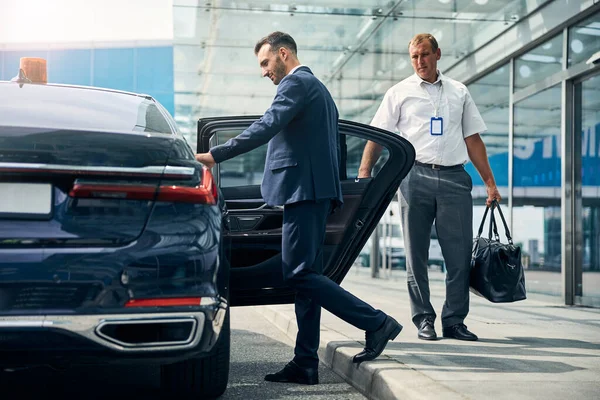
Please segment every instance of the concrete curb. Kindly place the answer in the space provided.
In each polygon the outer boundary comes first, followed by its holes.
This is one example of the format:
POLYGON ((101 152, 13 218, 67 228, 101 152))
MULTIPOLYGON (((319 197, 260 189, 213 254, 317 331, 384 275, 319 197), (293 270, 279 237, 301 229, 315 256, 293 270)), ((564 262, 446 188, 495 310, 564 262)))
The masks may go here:
MULTIPOLYGON (((352 363, 352 358, 364 345, 322 325, 319 352, 320 360, 368 398, 374 400, 409 400, 446 399, 450 400, 467 398, 462 395, 398 361, 383 354, 375 361, 363 363, 358 366, 352 363)), ((297 325, 292 311, 287 312, 279 306, 257 307, 257 311, 274 325, 285 333, 290 339, 295 340, 297 331, 297 325)))

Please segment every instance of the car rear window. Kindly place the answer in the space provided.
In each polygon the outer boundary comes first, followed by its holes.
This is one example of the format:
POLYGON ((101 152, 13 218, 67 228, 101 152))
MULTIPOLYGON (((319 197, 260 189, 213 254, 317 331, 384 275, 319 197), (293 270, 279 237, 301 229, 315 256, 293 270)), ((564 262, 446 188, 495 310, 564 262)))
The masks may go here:
POLYGON ((7 126, 20 126, 65 129, 96 130, 131 131, 171 133, 171 128, 165 117, 152 99, 130 94, 87 88, 30 84, 20 85, 13 82, 0 83, 0 125, 7 126))

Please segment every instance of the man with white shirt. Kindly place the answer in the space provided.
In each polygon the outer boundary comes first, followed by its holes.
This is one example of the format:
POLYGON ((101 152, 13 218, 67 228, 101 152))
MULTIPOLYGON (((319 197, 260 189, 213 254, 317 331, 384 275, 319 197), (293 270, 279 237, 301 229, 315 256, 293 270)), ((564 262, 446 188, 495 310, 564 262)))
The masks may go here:
MULTIPOLYGON (((488 206, 492 200, 501 200, 489 163, 485 146, 479 134, 487 129, 485 124, 465 85, 443 75, 436 67, 442 53, 435 38, 429 34, 418 34, 409 43, 409 53, 415 74, 403 80, 388 90, 370 125, 398 133, 414 146, 416 153, 415 165, 400 185, 401 219, 404 236, 406 255, 407 279, 413 322, 418 327, 418 338, 425 340, 437 340, 434 325, 436 314, 431 304, 428 280, 428 254, 431 228, 434 222, 446 266, 446 298, 442 312, 443 337, 474 341, 478 339, 463 323, 469 311, 469 274, 473 234, 472 229, 472 180, 463 167, 470 158, 486 185, 488 206)), ((381 146, 373 142, 367 142, 359 170, 359 178, 370 177, 372 168, 381 153, 381 146)))

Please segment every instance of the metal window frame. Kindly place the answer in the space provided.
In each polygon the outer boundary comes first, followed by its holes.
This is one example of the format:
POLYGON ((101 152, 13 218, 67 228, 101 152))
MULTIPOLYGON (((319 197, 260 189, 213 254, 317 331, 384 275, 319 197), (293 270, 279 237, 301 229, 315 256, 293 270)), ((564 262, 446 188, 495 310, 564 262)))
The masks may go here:
POLYGON ((514 85, 515 63, 515 59, 511 57, 509 64, 509 130, 508 135, 509 137, 508 150, 508 212, 509 224, 511 232, 514 232, 513 225, 513 198, 514 182, 513 178, 514 166, 514 105, 515 102, 514 97, 514 85))
MULTIPOLYGON (((516 92, 511 94, 509 138, 509 186, 511 193, 509 200, 509 212, 512 218, 513 212, 513 200, 512 196, 513 178, 513 155, 510 151, 514 144, 514 106, 521 101, 559 84, 561 85, 561 239, 561 268, 563 301, 567 305, 583 305, 582 290, 582 251, 583 231, 581 222, 583 215, 582 200, 581 153, 576 151, 581 142, 581 133, 576 126, 576 91, 575 86, 591 76, 600 73, 600 65, 581 62, 570 67, 568 65, 569 26, 564 26, 563 31, 563 70, 516 92)), ((510 85, 514 88, 514 58, 511 58, 511 80, 510 85)))
MULTIPOLYGON (((562 27, 562 70, 514 93, 515 59, 533 48, 555 36, 558 32, 552 32, 511 57, 510 61, 509 134, 509 163, 508 167, 509 181, 509 195, 508 202, 511 231, 513 227, 514 181, 514 120, 515 104, 559 84, 561 85, 561 243, 561 273, 563 302, 567 305, 585 305, 582 290, 583 232, 582 179, 581 175, 582 157, 581 152, 575 151, 581 143, 581 131, 576 127, 582 123, 575 120, 578 104, 576 87, 589 77, 600 73, 600 65, 583 62, 568 66, 569 40, 569 28, 574 24, 590 16, 590 12, 562 27)), ((488 71, 482 77, 493 71, 488 71)))
MULTIPOLYGON (((574 115, 573 99, 574 89, 572 81, 561 77, 561 195, 561 275, 563 299, 565 304, 574 305, 575 286, 574 261, 576 241, 575 233, 576 227, 574 211, 576 198, 574 189, 576 185, 576 177, 574 173, 575 144, 573 132, 574 128, 572 123, 574 115)), ((568 59, 567 61, 569 39, 567 26, 563 30, 563 71, 568 71, 568 59)))
MULTIPOLYGON (((570 175, 573 183, 572 198, 569 204, 572 209, 570 222, 572 229, 569 234, 573 243, 570 261, 570 268, 566 268, 565 279, 565 294, 566 304, 573 305, 588 305, 583 295, 583 254, 584 250, 583 233, 583 189, 582 174, 583 156, 581 151, 571 151, 571 168, 570 175)), ((569 127, 571 136, 572 150, 581 149, 582 137, 582 98, 583 92, 582 83, 593 76, 600 76, 600 64, 594 68, 566 82, 569 92, 566 98, 571 101, 568 108, 571 113, 569 127)))
POLYGON ((566 305, 585 305, 582 289, 583 235, 582 176, 581 178, 582 156, 580 151, 575 151, 581 144, 581 130, 576 125, 580 122, 575 121, 577 109, 582 104, 577 104, 577 87, 586 79, 600 73, 600 64, 589 64, 582 62, 569 66, 568 62, 569 46, 569 28, 600 11, 600 2, 581 12, 513 53, 497 61, 488 68, 464 80, 465 86, 478 81, 507 63, 510 67, 509 122, 508 180, 508 212, 510 229, 513 230, 514 182, 514 122, 515 104, 559 84, 561 84, 561 267, 563 300, 566 305), (551 75, 527 87, 514 92, 515 68, 515 60, 535 48, 553 38, 562 32, 562 70, 551 75))
MULTIPOLYGON (((600 12, 600 0, 599 2, 571 17, 565 20, 560 24, 554 27, 532 41, 525 43, 517 50, 512 52, 497 60, 487 68, 468 77, 461 80, 466 86, 484 77, 490 73, 496 70, 501 66, 511 61, 520 57, 541 45, 547 42, 565 30, 586 19, 599 12, 600 12)), ((547 2, 538 10, 534 11, 519 23, 523 23, 533 16, 538 11, 550 5, 553 2, 547 2)), ((452 75, 452 70, 458 63, 451 66, 446 69, 446 74, 452 75)), ((475 54, 484 47, 489 45, 493 42, 489 42, 470 55, 475 54)), ((502 51, 503 46, 498 46, 498 51, 502 51)), ((516 29, 518 24, 511 28, 516 29)), ((523 99, 516 99, 517 102, 523 99)), ((530 89, 528 87, 521 90, 530 89)), ((506 31, 500 36, 505 35, 506 31)))
MULTIPOLYGON (((585 75, 592 74, 600 67, 600 65, 592 64, 586 64, 586 62, 581 62, 565 70, 556 73, 544 79, 518 91, 514 93, 514 102, 517 103, 540 92, 565 81, 573 80, 585 75)), ((568 44, 568 38, 566 34, 563 37, 563 47, 566 40, 568 44)), ((565 57, 563 55, 563 63, 566 63, 565 57)))

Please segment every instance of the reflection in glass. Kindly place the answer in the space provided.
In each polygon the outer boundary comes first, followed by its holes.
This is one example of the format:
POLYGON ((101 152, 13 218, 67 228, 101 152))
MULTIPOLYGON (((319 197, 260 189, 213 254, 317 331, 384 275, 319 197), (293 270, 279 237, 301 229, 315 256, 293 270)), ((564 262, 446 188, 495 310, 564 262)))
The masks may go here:
MULTIPOLYGON (((348 135, 342 135, 342 140, 346 139, 346 179, 353 179, 357 177, 360 164, 365 146, 367 143, 366 139, 348 135)), ((372 176, 375 177, 389 158, 389 152, 387 148, 383 147, 381 154, 372 171, 372 176)))
POLYGON ((531 50, 525 54, 515 59, 515 88, 523 88, 540 81, 562 69, 562 33, 531 50))
MULTIPOLYGON (((263 176, 267 145, 263 145, 249 152, 219 163, 219 178, 220 180, 219 187, 225 187, 259 185, 261 184, 263 176)), ((228 140, 242 133, 244 129, 233 129, 229 130, 223 130, 216 133, 218 144, 223 144, 228 140)))
POLYGON ((600 50, 600 13, 596 13, 589 18, 578 23, 569 29, 569 35, 568 62, 569 66, 572 65, 587 61, 592 55, 600 50))
MULTIPOLYGON (((469 85, 468 88, 475 103, 487 126, 488 130, 481 135, 486 146, 490 164, 499 190, 504 197, 508 197, 508 142, 509 120, 509 65, 505 65, 469 85)), ((483 200, 486 196, 486 191, 483 182, 473 164, 469 163, 465 167, 473 181, 473 198, 483 200)))
MULTIPOLYGON (((220 163, 219 167, 220 187, 260 185, 263 178, 264 168, 267 149, 266 144, 251 151, 220 163)), ((345 142, 346 155, 345 159, 346 165, 345 171, 340 171, 340 179, 355 179, 358 175, 358 170, 367 140, 355 136, 341 134, 340 139, 345 142)), ((223 144, 228 140, 240 134, 244 130, 238 129, 232 129, 230 130, 223 130, 216 133, 219 144, 223 144)), ((389 153, 388 149, 384 147, 380 156, 373 169, 372 176, 376 176, 389 158, 389 153)))
POLYGON ((583 221, 581 221, 583 234, 582 253, 582 275, 581 279, 582 287, 582 300, 585 305, 600 306, 600 95, 600 75, 596 75, 578 84, 575 91, 576 95, 581 97, 575 102, 582 105, 576 111, 576 119, 581 118, 581 133, 582 189, 583 221))
POLYGON ((557 85, 515 104, 514 115, 513 222, 513 238, 522 248, 528 291, 558 296, 562 296, 561 263, 561 161, 560 157, 561 129, 560 113, 561 105, 561 87, 557 85))

